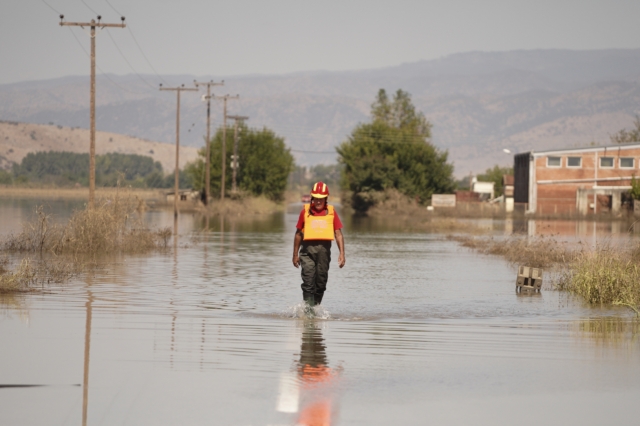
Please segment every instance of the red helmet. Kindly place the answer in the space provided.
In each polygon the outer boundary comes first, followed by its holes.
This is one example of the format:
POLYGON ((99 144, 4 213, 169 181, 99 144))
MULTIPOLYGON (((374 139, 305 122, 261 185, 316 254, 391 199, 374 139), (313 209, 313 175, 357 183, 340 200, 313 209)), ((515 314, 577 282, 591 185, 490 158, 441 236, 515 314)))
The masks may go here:
POLYGON ((328 197, 329 193, 329 190, 327 185, 321 181, 320 181, 316 183, 315 183, 311 192, 311 196, 315 198, 324 198, 328 197))

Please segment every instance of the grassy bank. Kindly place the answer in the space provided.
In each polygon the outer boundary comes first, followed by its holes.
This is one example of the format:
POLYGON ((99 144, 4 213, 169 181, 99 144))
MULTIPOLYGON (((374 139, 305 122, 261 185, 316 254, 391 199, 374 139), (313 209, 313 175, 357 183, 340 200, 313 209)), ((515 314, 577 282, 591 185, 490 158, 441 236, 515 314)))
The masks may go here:
POLYGON ((0 264, 0 292, 30 291, 49 282, 63 282, 75 274, 83 272, 88 266, 94 264, 97 257, 107 254, 124 253, 142 253, 166 248, 173 232, 169 228, 153 229, 146 226, 139 211, 140 206, 139 199, 134 199, 128 193, 127 196, 102 199, 97 202, 95 208, 78 210, 74 213, 66 224, 53 223, 50 216, 42 206, 37 208, 32 219, 24 223, 19 233, 10 235, 0 242, 0 249, 4 256, 0 264))

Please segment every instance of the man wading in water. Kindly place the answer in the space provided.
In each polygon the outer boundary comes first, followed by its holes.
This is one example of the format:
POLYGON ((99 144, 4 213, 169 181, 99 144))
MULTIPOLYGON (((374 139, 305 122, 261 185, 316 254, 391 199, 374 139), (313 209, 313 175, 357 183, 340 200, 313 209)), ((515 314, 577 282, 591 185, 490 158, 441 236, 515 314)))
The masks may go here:
POLYGON ((303 300, 310 306, 320 305, 325 291, 328 278, 329 265, 331 260, 331 242, 335 237, 340 253, 338 259, 338 264, 341 269, 345 264, 344 238, 341 230, 343 226, 333 207, 327 204, 329 192, 327 185, 322 182, 316 182, 311 192, 311 204, 305 204, 300 214, 295 233, 293 249, 293 264, 296 268, 301 265, 303 300))

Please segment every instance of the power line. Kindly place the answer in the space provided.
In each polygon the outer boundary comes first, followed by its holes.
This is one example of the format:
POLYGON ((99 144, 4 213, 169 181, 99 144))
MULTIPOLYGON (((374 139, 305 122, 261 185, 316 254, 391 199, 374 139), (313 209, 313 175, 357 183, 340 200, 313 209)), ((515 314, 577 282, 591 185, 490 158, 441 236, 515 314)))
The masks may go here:
POLYGON ((122 57, 129 66, 134 73, 147 85, 153 89, 155 89, 155 87, 150 83, 145 80, 135 69, 125 56, 117 44, 115 40, 108 29, 107 28, 107 33, 116 48, 122 57))
POLYGON ((41 1, 57 14, 60 15, 60 12, 59 12, 55 9, 48 3, 44 0, 41 0, 41 1))
MULTIPOLYGON (((127 28, 135 43, 147 63, 156 75, 162 82, 167 83, 159 74, 155 69, 151 63, 142 49, 131 29, 131 25, 130 23, 127 27, 127 28)), ((120 16, 123 16, 111 3, 109 0, 105 0, 105 1, 111 8, 115 12, 120 16)))
POLYGON ((114 6, 108 1, 110 0, 105 0, 108 5, 119 15, 117 16, 125 16, 122 14, 114 8, 114 6))
MULTIPOLYGON (((100 71, 101 75, 111 82, 115 86, 124 91, 131 93, 141 95, 145 93, 141 92, 136 92, 128 89, 120 85, 110 78, 108 74, 106 73, 96 64, 96 68, 100 71)), ((70 32, 75 39, 79 46, 83 51, 88 58, 90 55, 72 30, 68 28, 70 32)))
POLYGON ((165 83, 167 83, 162 76, 158 73, 149 60, 145 54, 137 40, 134 35, 129 25, 127 28, 139 50, 148 64, 157 76, 165 83))
POLYGON ((97 12, 93 9, 83 0, 80 1, 90 10, 97 15, 99 15, 98 12, 97 12))

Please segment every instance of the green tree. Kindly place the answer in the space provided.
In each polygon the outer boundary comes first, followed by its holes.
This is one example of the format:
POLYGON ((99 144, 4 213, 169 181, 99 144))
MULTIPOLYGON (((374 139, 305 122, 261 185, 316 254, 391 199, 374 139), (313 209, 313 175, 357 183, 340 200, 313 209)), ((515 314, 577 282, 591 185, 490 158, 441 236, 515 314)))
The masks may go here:
MULTIPOLYGON (((27 154, 19 164, 14 164, 13 171, 17 181, 45 182, 63 186, 79 183, 87 186, 89 171, 89 154, 50 151, 31 153, 27 154)), ((118 183, 141 187, 147 186, 147 176, 152 175, 163 174, 163 169, 159 162, 154 162, 151 157, 132 154, 108 153, 96 156, 96 184, 100 186, 114 186, 118 183)))
POLYGON ((623 129, 618 132, 610 137, 612 142, 620 144, 629 143, 636 143, 640 142, 640 117, 636 116, 634 123, 635 128, 629 131, 623 129))
POLYGON ((503 195, 504 191, 503 178, 504 175, 513 175, 514 171, 513 167, 502 167, 495 165, 494 167, 486 170, 484 174, 479 174, 477 177, 478 181, 487 182, 494 182, 494 191, 496 197, 503 195))
POLYGON ((408 93, 398 89, 391 102, 384 89, 380 89, 371 110, 372 122, 358 125, 345 142, 338 146, 339 162, 343 167, 341 187, 351 193, 351 205, 357 211, 363 213, 376 203, 379 193, 388 189, 396 189, 402 193, 423 203, 430 199, 433 193, 446 193, 454 190, 453 166, 447 162, 448 153, 437 149, 431 142, 431 125, 422 113, 416 110, 408 93))
MULTIPOLYGON (((273 200, 282 200, 287 184, 288 177, 294 166, 294 160, 282 137, 277 136, 271 129, 265 128, 258 130, 249 128, 244 124, 239 127, 238 146, 239 166, 237 172, 237 184, 239 189, 257 196, 263 195, 273 200)), ((222 152, 222 128, 219 128, 211 141, 210 160, 210 191, 213 196, 219 196, 221 188, 222 152)), ((189 164, 185 169, 191 179, 194 189, 202 190, 204 186, 205 148, 199 150, 199 158, 194 162, 189 164)), ((225 158, 226 167, 225 186, 225 194, 230 194, 232 183, 231 157, 233 153, 233 127, 228 127, 227 132, 227 138, 225 158)))
POLYGON ((0 184, 7 185, 9 185, 13 183, 13 181, 11 173, 5 170, 1 169, 0 170, 0 184))

